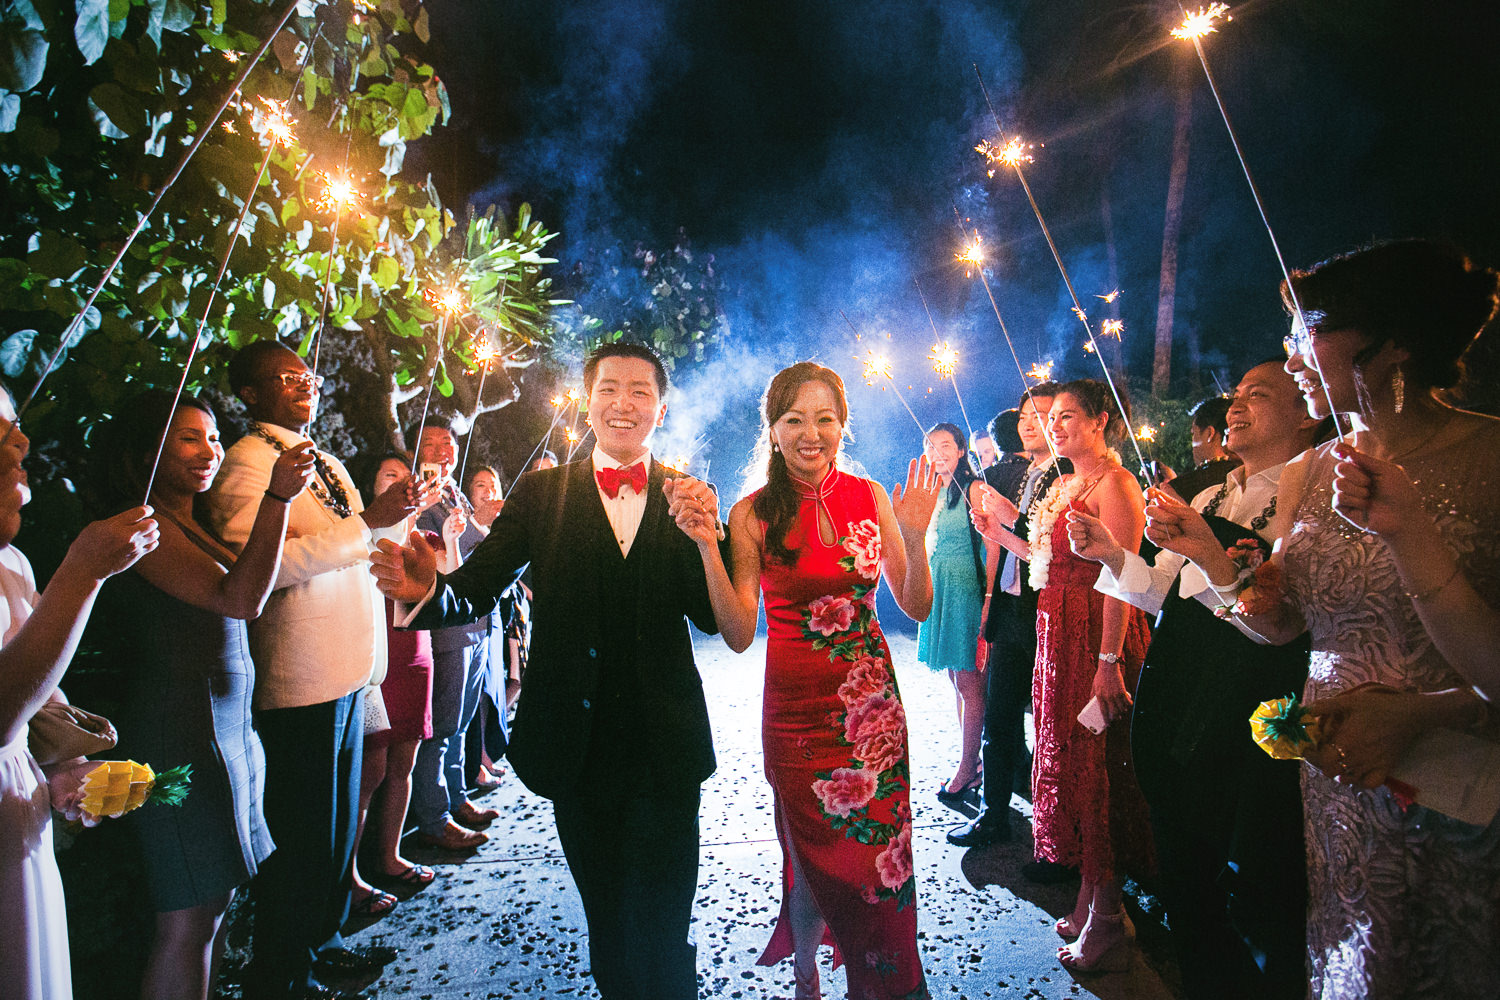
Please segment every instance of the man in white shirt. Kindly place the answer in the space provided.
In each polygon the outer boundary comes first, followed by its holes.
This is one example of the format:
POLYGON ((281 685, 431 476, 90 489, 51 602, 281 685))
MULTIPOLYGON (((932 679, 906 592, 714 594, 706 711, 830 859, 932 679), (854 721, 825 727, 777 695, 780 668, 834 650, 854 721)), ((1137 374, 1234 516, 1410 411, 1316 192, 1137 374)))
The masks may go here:
MULTIPOLYGON (((340 997, 316 981, 314 971, 329 975, 369 971, 395 957, 388 949, 344 949, 338 931, 349 911, 349 865, 357 812, 364 723, 363 689, 373 673, 385 671, 386 631, 382 599, 368 575, 369 553, 376 539, 418 509, 423 488, 415 479, 397 483, 366 507, 339 459, 318 451, 314 481, 295 498, 271 497, 291 504, 285 547, 275 588, 259 618, 250 623, 251 650, 256 669, 255 717, 266 755, 265 815, 276 849, 254 880, 256 919, 246 998, 340 997)), ((254 422, 249 433, 228 450, 209 498, 211 520, 219 535, 236 550, 245 544, 278 454, 306 440, 321 382, 296 353, 270 340, 243 348, 230 363, 229 378, 254 422)))
MULTIPOLYGON (((1124 550, 1097 519, 1072 511, 1068 526, 1075 553, 1104 564, 1095 589, 1160 616, 1135 694, 1131 741, 1135 771, 1150 808, 1168 916, 1187 998, 1194 999, 1300 997, 1305 991, 1301 815, 1296 769, 1280 767, 1252 743, 1247 718, 1260 701, 1299 690, 1306 675, 1308 646, 1258 647, 1208 610, 1219 601, 1202 572, 1175 553, 1160 550, 1152 560, 1124 550)), ((1244 461, 1220 485, 1198 492, 1191 505, 1209 518, 1226 548, 1252 536, 1269 544, 1279 478, 1286 463, 1316 442, 1321 425, 1309 416, 1294 382, 1277 359, 1252 367, 1237 386, 1227 412, 1227 444, 1244 461)))

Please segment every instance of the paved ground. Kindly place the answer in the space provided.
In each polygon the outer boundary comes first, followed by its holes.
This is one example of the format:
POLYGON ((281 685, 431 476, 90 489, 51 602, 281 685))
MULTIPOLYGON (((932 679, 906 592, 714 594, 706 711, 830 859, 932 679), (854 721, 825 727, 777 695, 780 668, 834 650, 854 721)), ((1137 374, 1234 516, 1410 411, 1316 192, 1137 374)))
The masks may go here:
MULTIPOLYGON (((930 989, 936 998, 1029 997, 1174 998, 1163 978, 1174 978, 1161 941, 1142 927, 1146 950, 1128 973, 1075 978, 1056 963, 1053 920, 1069 908, 1075 888, 1030 886, 1016 871, 1031 855, 1030 840, 967 853, 945 843, 944 832, 962 818, 932 797, 957 760, 957 724, 950 684, 915 664, 913 641, 895 636, 892 643, 911 730, 920 937, 930 989)), ((412 850, 408 857, 439 867, 439 879, 387 917, 353 935, 354 943, 381 942, 399 947, 402 957, 366 988, 380 997, 459 998, 598 997, 589 974, 582 909, 554 834, 549 806, 512 778, 483 801, 503 812, 490 843, 465 861, 412 850)), ((699 638, 698 647, 720 767, 705 786, 702 816, 703 853, 695 916, 702 996, 752 1000, 791 996, 790 962, 768 970, 754 965, 778 910, 780 859, 772 825, 770 792, 762 777, 759 742, 763 639, 743 655, 733 655, 716 639, 699 638)), ((843 996, 843 974, 830 972, 826 948, 823 955, 825 997, 843 996)))

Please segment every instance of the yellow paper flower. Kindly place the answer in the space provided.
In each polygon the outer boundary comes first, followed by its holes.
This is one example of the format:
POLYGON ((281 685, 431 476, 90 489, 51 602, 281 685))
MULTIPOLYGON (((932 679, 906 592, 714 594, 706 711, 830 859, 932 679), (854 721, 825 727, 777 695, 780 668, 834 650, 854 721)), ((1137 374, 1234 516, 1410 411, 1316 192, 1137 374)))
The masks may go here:
POLYGON ((1294 694, 1283 698, 1263 702, 1249 719, 1254 741, 1273 758, 1289 760, 1302 758, 1307 751, 1316 747, 1321 739, 1322 720, 1309 714, 1294 694))
POLYGON ((84 795, 79 807, 92 815, 116 818, 150 801, 168 805, 180 805, 186 796, 191 779, 189 766, 184 765, 157 775, 150 766, 129 760, 100 762, 84 779, 84 795))

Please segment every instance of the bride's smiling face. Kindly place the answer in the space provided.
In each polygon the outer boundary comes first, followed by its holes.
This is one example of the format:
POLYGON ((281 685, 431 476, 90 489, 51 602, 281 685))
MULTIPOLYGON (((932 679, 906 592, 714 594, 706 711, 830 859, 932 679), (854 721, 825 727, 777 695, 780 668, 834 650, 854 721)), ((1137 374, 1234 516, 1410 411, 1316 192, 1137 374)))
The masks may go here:
POLYGON ((782 454, 789 472, 797 478, 810 482, 819 482, 836 458, 843 433, 843 424, 838 415, 838 399, 832 389, 822 381, 814 379, 803 383, 798 389, 791 408, 781 414, 771 428, 771 438, 782 454))

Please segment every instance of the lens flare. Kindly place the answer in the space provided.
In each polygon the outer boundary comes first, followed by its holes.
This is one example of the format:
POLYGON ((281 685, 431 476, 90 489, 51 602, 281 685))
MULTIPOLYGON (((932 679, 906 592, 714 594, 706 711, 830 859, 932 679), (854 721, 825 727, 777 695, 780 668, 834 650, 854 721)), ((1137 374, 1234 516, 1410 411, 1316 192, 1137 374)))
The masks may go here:
MULTIPOLYGON (((1195 40, 1217 30, 1217 20, 1228 13, 1228 5, 1224 3, 1214 3, 1206 8, 1200 8, 1195 12, 1186 14, 1182 23, 1170 32, 1173 37, 1182 40, 1195 40)), ((1233 19, 1225 16, 1226 20, 1233 19)))

